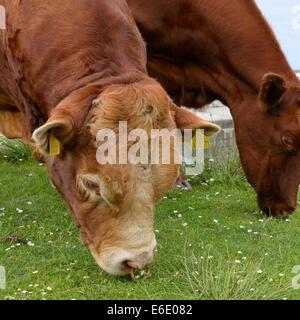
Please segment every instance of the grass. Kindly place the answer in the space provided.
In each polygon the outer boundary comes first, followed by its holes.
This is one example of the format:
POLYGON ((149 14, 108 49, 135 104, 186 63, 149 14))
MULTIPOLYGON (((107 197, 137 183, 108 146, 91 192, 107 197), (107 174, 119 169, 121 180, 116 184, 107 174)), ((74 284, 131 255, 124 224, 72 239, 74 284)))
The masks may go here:
POLYGON ((152 277, 133 283, 129 278, 113 278, 103 273, 95 264, 87 249, 80 244, 77 230, 60 197, 48 182, 46 168, 31 161, 22 161, 10 162, 2 154, 0 161, 0 236, 16 234, 31 241, 30 245, 19 245, 7 242, 0 243, 0 264, 6 268, 7 278, 7 290, 0 290, 0 299, 177 299, 300 299, 300 290, 292 289, 293 267, 300 264, 300 239, 299 235, 300 217, 299 212, 286 222, 268 219, 258 212, 254 192, 247 184, 235 156, 229 157, 224 165, 217 159, 209 161, 203 176, 191 180, 194 190, 190 193, 173 190, 157 205, 156 222, 155 226, 159 248, 154 265, 151 268, 152 277))
POLYGON ((32 151, 29 147, 24 144, 19 140, 10 140, 3 138, 0 137, 0 153, 3 158, 8 162, 21 162, 29 160, 31 157, 32 151))

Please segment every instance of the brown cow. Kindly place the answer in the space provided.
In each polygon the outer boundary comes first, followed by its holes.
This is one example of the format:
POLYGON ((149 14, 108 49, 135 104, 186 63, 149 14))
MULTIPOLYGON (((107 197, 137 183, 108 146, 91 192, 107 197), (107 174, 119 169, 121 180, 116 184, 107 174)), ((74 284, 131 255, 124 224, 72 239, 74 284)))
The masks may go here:
POLYGON ((148 44, 149 73, 159 80, 176 102, 187 106, 199 108, 217 98, 229 106, 234 119, 238 146, 243 166, 249 181, 257 192, 259 206, 266 214, 284 218, 295 210, 300 179, 300 84, 284 55, 272 31, 253 0, 224 0, 220 1, 202 0, 128 0, 138 25, 148 44))
POLYGON ((100 165, 96 160, 97 143, 96 136, 100 129, 111 128, 118 134, 118 122, 128 120, 128 128, 156 129, 193 128, 204 128, 208 135, 218 130, 217 126, 206 122, 186 111, 177 108, 159 84, 146 74, 146 48, 128 8, 125 0, 66 0, 62 1, 16 0, 0 0, 6 11, 7 29, 0 31, 0 128, 9 138, 21 137, 29 143, 31 134, 45 156, 50 178, 70 208, 75 222, 80 229, 81 241, 87 245, 101 268, 112 275, 124 275, 130 273, 132 268, 141 268, 152 261, 156 243, 153 228, 153 214, 155 204, 174 183, 178 174, 178 165, 100 165), (54 141, 59 155, 55 157, 49 155, 49 140, 54 141), (63 147, 59 153, 59 143, 63 147))

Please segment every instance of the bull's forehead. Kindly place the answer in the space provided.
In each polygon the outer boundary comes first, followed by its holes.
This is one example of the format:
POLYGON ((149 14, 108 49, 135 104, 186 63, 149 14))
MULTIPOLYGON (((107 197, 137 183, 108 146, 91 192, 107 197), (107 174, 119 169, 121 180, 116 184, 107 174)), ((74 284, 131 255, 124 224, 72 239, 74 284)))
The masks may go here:
POLYGON ((126 85, 112 86, 103 92, 95 101, 95 108, 91 111, 92 117, 91 131, 94 136, 98 130, 108 128, 116 130, 120 121, 124 121, 127 123, 128 129, 143 129, 148 130, 154 128, 171 128, 176 126, 171 115, 170 108, 172 102, 165 92, 156 82, 152 81, 148 82, 143 82, 126 85))

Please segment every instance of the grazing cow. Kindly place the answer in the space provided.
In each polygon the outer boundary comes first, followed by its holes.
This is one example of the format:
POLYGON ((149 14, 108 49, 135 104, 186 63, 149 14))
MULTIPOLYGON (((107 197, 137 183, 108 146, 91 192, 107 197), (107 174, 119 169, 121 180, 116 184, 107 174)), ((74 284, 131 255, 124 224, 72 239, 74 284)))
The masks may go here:
POLYGON ((272 31, 253 0, 224 0, 220 1, 202 0, 127 0, 136 21, 148 45, 148 70, 164 87, 177 103, 196 108, 200 108, 205 104, 217 99, 228 105, 234 118, 237 142, 243 167, 250 183, 257 192, 259 206, 266 214, 281 218, 289 215, 295 210, 300 179, 300 83, 287 61, 272 31))
POLYGON ((178 174, 178 167, 175 163, 167 165, 101 165, 96 160, 97 142, 96 135, 100 129, 113 129, 117 135, 119 121, 128 121, 128 128, 154 129, 192 129, 203 128, 207 134, 212 134, 218 130, 217 126, 206 122, 186 111, 175 106, 163 88, 146 74, 146 48, 129 10, 125 0, 66 0, 62 1, 10 0, 0 0, 6 11, 6 30, 0 30, 0 130, 9 138, 21 137, 29 143, 32 136, 45 158, 51 180, 63 197, 72 212, 75 223, 80 229, 81 241, 88 246, 96 261, 102 269, 113 275, 125 275, 152 262, 156 242, 153 230, 153 214, 155 204, 174 183, 178 174))

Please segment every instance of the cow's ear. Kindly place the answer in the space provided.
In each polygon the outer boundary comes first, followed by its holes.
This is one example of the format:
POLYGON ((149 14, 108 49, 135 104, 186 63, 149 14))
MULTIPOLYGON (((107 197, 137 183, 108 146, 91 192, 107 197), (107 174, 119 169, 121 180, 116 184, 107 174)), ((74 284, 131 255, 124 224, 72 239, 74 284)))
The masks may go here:
POLYGON ((193 113, 189 111, 184 108, 180 108, 176 106, 172 105, 172 111, 175 112, 175 121, 177 125, 177 127, 181 130, 188 129, 192 129, 194 130, 199 129, 203 129, 205 133, 206 136, 212 136, 219 132, 222 129, 217 125, 212 123, 204 120, 193 113))
POLYGON ((262 84, 260 89, 259 98, 261 103, 265 110, 266 111, 271 111, 275 109, 283 95, 286 90, 286 82, 284 78, 279 75, 270 73, 271 74, 267 74, 263 77, 262 84))
POLYGON ((76 90, 69 95, 64 99, 53 109, 50 117, 46 124, 36 130, 33 134, 32 138, 39 147, 42 153, 46 155, 51 154, 50 150, 51 142, 54 149, 53 155, 59 150, 58 145, 63 146, 69 143, 72 139, 75 133, 78 132, 83 125, 90 110, 92 103, 92 97, 95 96, 96 87, 92 86, 86 86, 81 89, 76 90))
POLYGON ((34 132, 32 138, 43 154, 48 155, 52 153, 51 148, 55 148, 54 153, 59 154, 60 145, 61 146, 67 143, 71 140, 72 136, 73 128, 71 122, 65 119, 50 119, 48 122, 36 130, 34 132))

